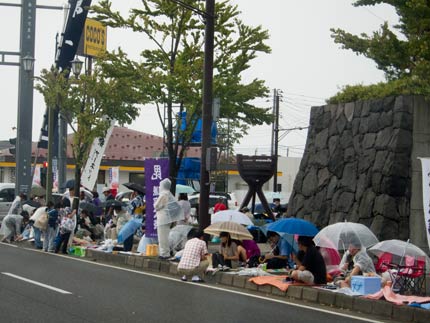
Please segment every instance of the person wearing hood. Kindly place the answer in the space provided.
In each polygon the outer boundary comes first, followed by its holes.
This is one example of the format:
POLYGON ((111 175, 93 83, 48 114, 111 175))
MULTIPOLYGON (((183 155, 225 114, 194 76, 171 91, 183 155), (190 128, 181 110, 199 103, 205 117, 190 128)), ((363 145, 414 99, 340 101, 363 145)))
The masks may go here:
POLYGON ((154 205, 156 212, 156 222, 159 246, 159 259, 168 259, 170 256, 169 238, 170 228, 171 224, 177 221, 184 219, 184 214, 183 210, 176 200, 172 193, 170 191, 171 186, 171 182, 167 177, 160 182, 159 191, 159 195, 154 205))

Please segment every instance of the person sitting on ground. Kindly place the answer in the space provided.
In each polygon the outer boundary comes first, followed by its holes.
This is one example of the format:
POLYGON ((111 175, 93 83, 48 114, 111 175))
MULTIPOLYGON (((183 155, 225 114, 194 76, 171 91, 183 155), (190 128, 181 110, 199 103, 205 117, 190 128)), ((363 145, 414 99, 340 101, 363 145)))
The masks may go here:
POLYGON ((242 242, 239 240, 231 240, 237 244, 237 247, 239 255, 239 261, 238 265, 241 267, 245 267, 248 259, 247 255, 247 251, 244 246, 242 242))
POLYGON ((206 270, 209 265, 209 262, 206 257, 208 253, 206 242, 204 240, 204 234, 202 230, 198 230, 194 233, 194 237, 186 242, 180 261, 178 265, 178 269, 179 273, 183 275, 181 278, 182 281, 187 281, 188 276, 192 276, 191 280, 194 282, 203 282, 202 278, 206 270))
POLYGON ((214 206, 213 213, 216 213, 220 211, 227 210, 227 207, 225 203, 225 199, 221 197, 219 197, 216 204, 214 206))
POLYGON ((276 218, 279 218, 283 216, 283 215, 286 211, 286 209, 282 206, 280 202, 280 198, 274 198, 273 201, 274 206, 272 208, 273 213, 275 213, 276 218))
POLYGON ((359 275, 376 275, 376 271, 372 259, 368 255, 365 248, 363 248, 358 240, 352 240, 349 244, 348 249, 344 254, 341 261, 340 265, 340 269, 345 272, 345 277, 343 280, 339 280, 338 283, 342 287, 350 287, 351 280, 352 276, 359 275))
POLYGON ((309 284, 327 284, 326 269, 324 259, 315 246, 313 242, 312 237, 299 236, 298 241, 299 250, 304 252, 303 260, 301 262, 299 258, 300 267, 299 265, 296 270, 292 271, 291 276, 294 280, 303 282, 309 284))
POLYGON ((231 268, 236 268, 238 264, 239 258, 239 252, 237 244, 232 240, 230 234, 227 232, 221 232, 219 236, 221 241, 219 248, 219 252, 212 254, 212 264, 214 269, 228 270, 231 268))
POLYGON ((267 269, 279 269, 288 267, 292 267, 293 263, 288 261, 288 257, 293 251, 291 246, 286 240, 281 238, 280 235, 270 230, 267 234, 268 241, 271 247, 272 248, 270 252, 265 254, 262 260, 265 263, 267 263, 267 269))

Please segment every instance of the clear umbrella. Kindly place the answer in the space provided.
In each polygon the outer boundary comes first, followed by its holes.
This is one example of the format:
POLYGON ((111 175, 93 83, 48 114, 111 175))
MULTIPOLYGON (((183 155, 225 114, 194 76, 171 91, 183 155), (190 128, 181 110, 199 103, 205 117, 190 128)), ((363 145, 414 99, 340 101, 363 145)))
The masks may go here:
POLYGON ((247 215, 241 212, 234 210, 223 210, 225 211, 220 211, 212 215, 211 219, 211 223, 230 221, 245 225, 253 225, 253 223, 247 215))
POLYGON ((405 241, 394 239, 380 242, 375 245, 369 249, 369 252, 375 254, 378 258, 384 254, 388 253, 392 255, 391 263, 404 266, 405 264, 404 259, 407 257, 411 257, 418 260, 419 259, 425 261, 427 270, 430 270, 430 259, 424 251, 415 245, 409 242, 409 240, 405 242, 405 241))
POLYGON ((328 226, 324 228, 314 237, 314 241, 317 246, 331 248, 334 246, 339 250, 346 250, 351 243, 357 246, 358 245, 367 248, 379 242, 377 238, 371 230, 366 226, 360 223, 346 222, 340 222, 328 226))

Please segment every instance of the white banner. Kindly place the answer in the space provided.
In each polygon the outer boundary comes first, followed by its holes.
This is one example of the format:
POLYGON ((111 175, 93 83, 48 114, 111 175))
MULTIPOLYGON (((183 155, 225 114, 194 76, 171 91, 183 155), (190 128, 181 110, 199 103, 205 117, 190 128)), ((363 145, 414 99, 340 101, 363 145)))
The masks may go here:
POLYGON ((36 165, 34 172, 32 184, 40 185, 41 187, 41 169, 40 165, 36 165))
POLYGON ((87 162, 85 166, 81 175, 81 185, 88 189, 92 190, 97 180, 99 170, 101 161, 106 147, 114 128, 115 121, 112 121, 110 128, 107 131, 105 138, 96 138, 93 143, 90 152, 87 162))
POLYGON ((421 161, 422 167, 423 189, 423 206, 425 225, 427 237, 428 244, 430 249, 430 158, 419 158, 421 161))
POLYGON ((119 187, 119 167, 113 167, 109 169, 109 188, 112 190, 117 190, 119 187))

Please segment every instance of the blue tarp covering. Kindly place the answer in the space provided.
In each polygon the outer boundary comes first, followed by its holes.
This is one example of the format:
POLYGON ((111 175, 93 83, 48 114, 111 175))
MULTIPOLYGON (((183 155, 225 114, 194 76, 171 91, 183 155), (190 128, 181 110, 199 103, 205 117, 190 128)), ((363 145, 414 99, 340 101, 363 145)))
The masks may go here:
MULTIPOLYGON (((200 117, 197 121, 197 123, 191 139, 191 144, 195 145, 196 144, 201 144, 202 132, 202 120, 200 117)), ((217 143, 217 131, 216 122, 212 121, 211 134, 211 144, 214 145, 217 143)), ((181 123, 180 130, 184 132, 187 127, 187 114, 186 112, 182 112, 180 116, 181 120, 181 123)))
POLYGON ((200 178, 200 158, 183 158, 181 166, 178 173, 177 182, 178 184, 182 184, 187 185, 187 180, 199 180, 200 178))

